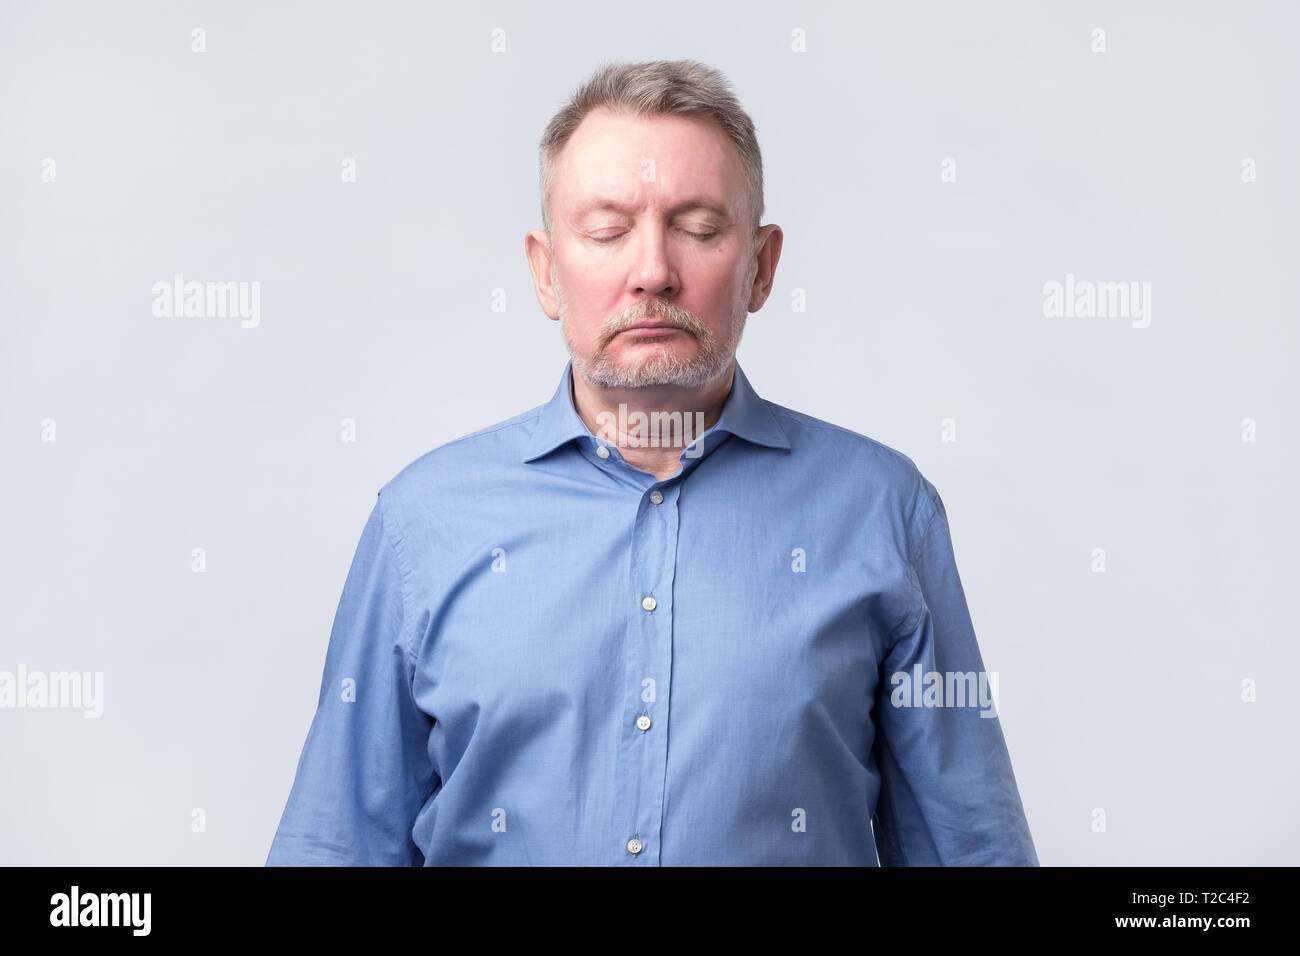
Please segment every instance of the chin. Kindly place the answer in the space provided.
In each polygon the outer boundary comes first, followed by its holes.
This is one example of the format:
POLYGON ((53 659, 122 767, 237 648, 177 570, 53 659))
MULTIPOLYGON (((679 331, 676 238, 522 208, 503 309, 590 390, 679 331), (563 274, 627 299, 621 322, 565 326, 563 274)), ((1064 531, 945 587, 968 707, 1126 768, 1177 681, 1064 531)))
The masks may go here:
POLYGON ((667 355, 678 361, 689 361, 695 358, 699 352, 698 346, 692 338, 689 342, 684 342, 623 345, 614 358, 619 364, 629 367, 643 366, 661 355, 667 355))

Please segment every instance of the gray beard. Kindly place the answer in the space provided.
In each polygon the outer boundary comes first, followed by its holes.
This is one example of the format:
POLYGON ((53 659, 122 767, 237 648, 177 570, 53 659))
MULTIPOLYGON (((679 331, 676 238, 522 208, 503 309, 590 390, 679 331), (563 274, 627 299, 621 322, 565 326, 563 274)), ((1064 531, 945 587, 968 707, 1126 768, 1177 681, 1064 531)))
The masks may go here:
MULTIPOLYGON (((573 370, 592 386, 600 388, 638 388, 656 386, 700 387, 714 381, 729 368, 743 335, 747 314, 742 306, 739 310, 739 319, 732 327, 731 337, 721 343, 696 316, 669 304, 657 304, 654 309, 655 314, 662 314, 695 338, 698 344, 695 356, 686 359, 678 358, 667 345, 661 346, 634 366, 623 365, 610 358, 602 347, 595 359, 589 362, 574 349, 565 320, 566 308, 555 261, 552 261, 551 280, 555 290, 562 336, 572 361, 573 370)), ((649 309, 640 309, 605 324, 606 333, 628 327, 649 309)), ((756 261, 747 271, 747 280, 741 288, 748 289, 758 268, 756 261)))
MULTIPOLYGON (((713 381, 729 367, 740 337, 726 348, 719 348, 716 341, 703 342, 695 355, 685 359, 673 354, 667 346, 663 346, 634 365, 624 365, 607 356, 603 351, 594 361, 588 362, 569 347, 567 335, 565 339, 571 358, 574 371, 593 387, 608 388, 636 388, 666 385, 685 387, 700 387, 713 381)), ((743 322, 739 328, 743 334, 743 322)))

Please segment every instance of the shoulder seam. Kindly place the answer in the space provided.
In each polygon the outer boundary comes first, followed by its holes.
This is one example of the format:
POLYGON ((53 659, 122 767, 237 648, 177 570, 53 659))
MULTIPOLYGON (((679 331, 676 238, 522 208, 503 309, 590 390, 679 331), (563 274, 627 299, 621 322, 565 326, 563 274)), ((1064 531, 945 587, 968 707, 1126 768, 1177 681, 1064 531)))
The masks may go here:
MULTIPOLYGON (((932 496, 926 491, 926 497, 929 501, 931 516, 927 519, 925 528, 911 548, 909 556, 911 563, 915 564, 923 546, 927 542, 939 514, 939 510, 932 496)), ((922 491, 926 490, 923 484, 922 491)))
MULTIPOLYGON (((923 474, 917 469, 916 473, 918 480, 918 497, 922 495, 929 500, 931 514, 922 533, 912 542, 911 535, 904 531, 908 541, 908 579, 916 605, 915 610, 890 633, 890 649, 902 633, 915 628, 925 610, 925 601, 916 570, 917 560, 934 527, 939 511, 929 491, 923 474)), ((913 521, 908 520, 908 529, 913 521)))
POLYGON ((402 620, 399 640, 409 663, 414 663, 417 659, 412 649, 412 641, 408 640, 408 633, 412 620, 411 609, 409 560, 401 537, 390 529, 384 492, 383 488, 377 493, 383 534, 385 539, 390 545, 396 558, 401 582, 402 620))

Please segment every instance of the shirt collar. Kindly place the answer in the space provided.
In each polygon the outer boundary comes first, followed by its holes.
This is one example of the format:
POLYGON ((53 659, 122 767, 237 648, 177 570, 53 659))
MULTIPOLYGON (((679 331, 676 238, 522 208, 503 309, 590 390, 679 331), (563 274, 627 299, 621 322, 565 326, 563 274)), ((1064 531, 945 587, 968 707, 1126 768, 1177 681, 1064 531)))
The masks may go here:
MULTIPOLYGON (((724 432, 766 447, 790 449, 790 443, 774 414, 754 390, 742 370, 739 362, 735 362, 733 383, 718 421, 705 434, 724 432)), ((596 441, 595 436, 576 412, 572 394, 572 359, 566 362, 559 384, 551 400, 542 407, 534 434, 526 445, 524 463, 535 460, 575 438, 596 441)))

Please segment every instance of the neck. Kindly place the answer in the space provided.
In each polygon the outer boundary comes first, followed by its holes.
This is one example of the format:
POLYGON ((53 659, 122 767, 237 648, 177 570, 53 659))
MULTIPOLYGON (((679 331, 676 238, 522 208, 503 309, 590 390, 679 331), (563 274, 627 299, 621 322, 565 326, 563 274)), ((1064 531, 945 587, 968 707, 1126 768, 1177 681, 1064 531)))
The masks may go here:
POLYGON ((678 471, 680 456, 685 447, 718 422, 734 381, 734 359, 723 372, 713 380, 698 387, 664 385, 635 388, 605 388, 592 385, 575 371, 572 375, 572 394, 577 414, 593 434, 616 446, 626 461, 663 479, 678 471))

